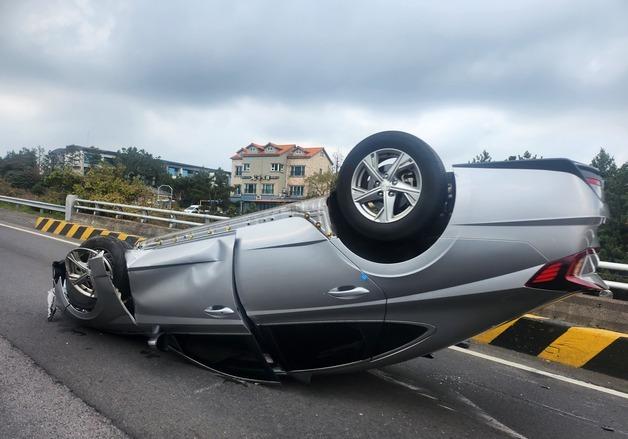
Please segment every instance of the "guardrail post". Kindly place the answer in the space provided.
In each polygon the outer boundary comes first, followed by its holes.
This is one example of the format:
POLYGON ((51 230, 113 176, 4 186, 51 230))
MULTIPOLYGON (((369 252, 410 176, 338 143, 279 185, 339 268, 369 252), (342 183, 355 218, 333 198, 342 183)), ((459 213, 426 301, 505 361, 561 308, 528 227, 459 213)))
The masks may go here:
POLYGON ((65 221, 70 221, 72 218, 72 214, 75 202, 79 198, 75 195, 69 194, 66 196, 65 207, 65 221))

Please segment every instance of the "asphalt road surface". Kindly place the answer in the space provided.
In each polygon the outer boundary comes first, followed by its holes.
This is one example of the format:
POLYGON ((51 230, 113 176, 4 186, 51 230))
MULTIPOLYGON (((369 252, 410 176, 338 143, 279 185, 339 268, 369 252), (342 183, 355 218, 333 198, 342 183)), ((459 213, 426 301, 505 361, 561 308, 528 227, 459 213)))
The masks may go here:
POLYGON ((309 385, 286 379, 281 386, 242 384, 223 379, 167 353, 149 351, 143 338, 110 335, 82 327, 61 316, 51 323, 46 320, 46 291, 51 287, 50 261, 62 258, 74 244, 44 237, 32 230, 32 218, 0 210, 0 437, 187 437, 307 437, 518 438, 605 438, 628 437, 628 383, 592 372, 555 365, 498 348, 473 345, 470 351, 449 348, 436 353, 434 359, 420 358, 383 369, 348 375, 315 377, 309 385))

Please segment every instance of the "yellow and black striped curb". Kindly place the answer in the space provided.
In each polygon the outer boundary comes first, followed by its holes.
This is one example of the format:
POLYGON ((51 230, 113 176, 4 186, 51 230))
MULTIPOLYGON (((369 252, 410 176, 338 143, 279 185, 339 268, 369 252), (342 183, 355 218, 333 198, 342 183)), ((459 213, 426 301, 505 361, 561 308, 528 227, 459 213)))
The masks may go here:
POLYGON ((35 226, 38 230, 84 241, 85 240, 95 236, 111 236, 127 242, 132 245, 139 241, 144 240, 142 237, 95 227, 44 217, 38 217, 36 221, 35 226))
POLYGON ((475 341, 502 347, 536 356, 543 359, 576 367, 592 370, 623 379, 628 379, 628 334, 595 328, 572 326, 566 323, 531 315, 526 315, 520 318, 500 325, 474 337, 475 341))

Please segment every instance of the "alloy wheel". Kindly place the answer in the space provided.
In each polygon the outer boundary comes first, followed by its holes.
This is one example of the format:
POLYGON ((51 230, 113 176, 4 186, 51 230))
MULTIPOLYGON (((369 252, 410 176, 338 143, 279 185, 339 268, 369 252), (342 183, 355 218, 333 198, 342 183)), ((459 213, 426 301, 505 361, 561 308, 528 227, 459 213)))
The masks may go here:
POLYGON ((421 172, 415 160, 408 154, 397 149, 389 148, 382 148, 371 153, 359 162, 353 174, 351 182, 351 195, 355 206, 362 215, 375 222, 382 223, 392 223, 404 217, 412 211, 419 200, 421 194, 422 184, 421 172))
POLYGON ((107 253, 103 250, 98 251, 86 248, 78 248, 71 251, 66 257, 65 262, 66 264, 67 278, 77 292, 91 298, 96 298, 95 291, 91 277, 91 271, 88 265, 88 260, 96 256, 103 255, 103 260, 107 274, 113 279, 113 274, 110 260, 107 257, 107 253))

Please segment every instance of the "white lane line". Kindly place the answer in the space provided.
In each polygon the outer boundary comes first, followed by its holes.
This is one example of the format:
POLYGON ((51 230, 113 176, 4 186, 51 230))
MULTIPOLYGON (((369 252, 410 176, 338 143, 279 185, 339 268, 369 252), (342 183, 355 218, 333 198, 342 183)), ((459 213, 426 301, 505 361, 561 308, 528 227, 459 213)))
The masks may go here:
POLYGON ((475 413, 479 418, 483 420, 486 424, 495 429, 514 439, 527 439, 527 438, 504 424, 499 421, 490 415, 481 408, 474 403, 463 395, 456 392, 457 398, 464 404, 468 405, 475 413))
POLYGON ((628 394, 612 389, 592 384, 586 382, 549 372, 541 370, 528 366, 478 352, 467 349, 460 348, 456 346, 451 346, 449 349, 466 354, 485 359, 493 362, 534 373, 540 375, 549 377, 558 380, 579 386, 626 399, 628 399, 628 394))
MULTIPOLYGON (((514 439, 527 439, 526 437, 513 430, 488 414, 467 398, 456 392, 455 391, 457 399, 465 405, 471 407, 474 414, 490 427, 497 430, 514 439)), ((404 387, 422 396, 436 401, 438 406, 449 411, 457 412, 457 410, 441 403, 440 402, 439 398, 425 393, 425 389, 404 381, 400 380, 378 369, 369 371, 371 374, 385 381, 393 383, 404 387)))
POLYGON ((75 242, 66 240, 56 237, 44 234, 30 230, 6 224, 0 222, 0 226, 11 229, 19 231, 38 236, 58 241, 76 246, 79 246, 79 244, 75 242))
POLYGON ((379 369, 372 369, 367 372, 373 375, 378 377, 384 380, 404 387, 411 390, 424 397, 434 400, 438 400, 438 398, 433 396, 426 393, 427 391, 424 389, 409 383, 402 381, 379 369))

